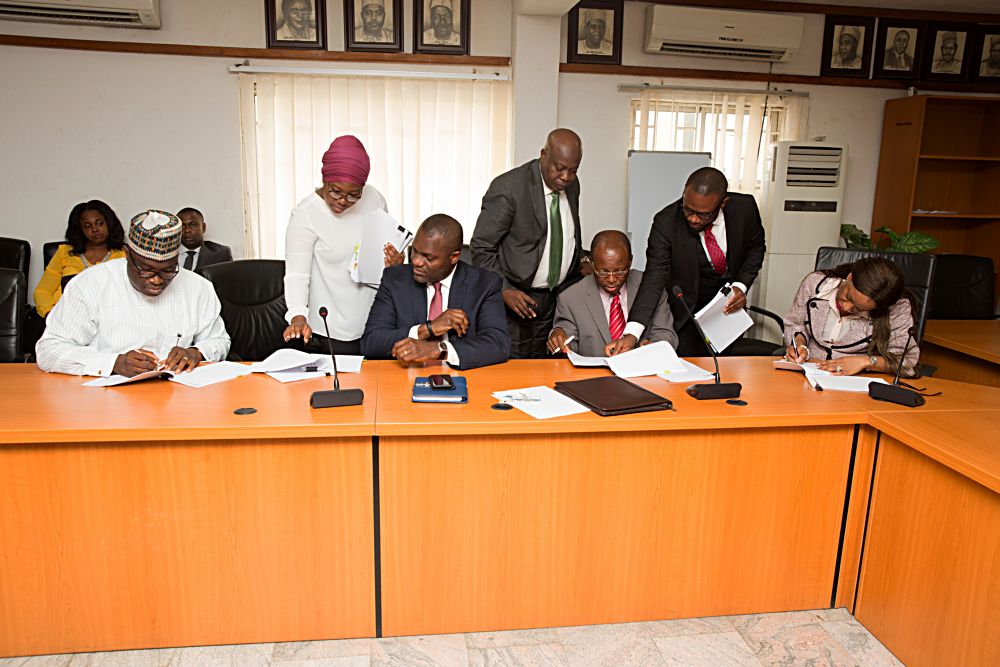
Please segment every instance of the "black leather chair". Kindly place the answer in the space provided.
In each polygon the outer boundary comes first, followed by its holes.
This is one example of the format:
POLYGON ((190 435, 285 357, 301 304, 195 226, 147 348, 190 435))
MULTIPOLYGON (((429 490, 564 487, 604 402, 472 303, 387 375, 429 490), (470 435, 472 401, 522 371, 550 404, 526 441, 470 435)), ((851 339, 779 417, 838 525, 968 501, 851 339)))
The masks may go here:
POLYGON ((48 266, 50 261, 57 251, 60 245, 66 244, 66 241, 55 241, 51 242, 47 242, 43 244, 43 270, 48 266))
POLYGON ((0 237, 0 268, 12 269, 19 271, 24 275, 26 285, 28 278, 30 265, 31 249, 29 242, 21 239, 0 237))
POLYGON ((225 262, 201 268, 197 272, 213 283, 221 305, 221 314, 231 341, 229 359, 236 361, 260 361, 284 345, 283 332, 286 325, 284 318, 286 310, 283 281, 284 275, 284 261, 254 259, 225 262))
POLYGON ((988 257, 954 254, 941 254, 936 256, 936 267, 927 316, 931 319, 996 319, 995 270, 993 260, 988 257))
POLYGON ((0 268, 0 362, 8 362, 23 361, 20 338, 25 314, 24 302, 26 298, 26 278, 19 269, 0 268))
POLYGON ((837 247, 821 247, 817 252, 815 270, 829 269, 867 257, 880 256, 889 258, 899 266, 903 273, 906 287, 916 300, 916 309, 914 313, 914 320, 916 327, 916 338, 918 342, 922 339, 928 314, 929 296, 934 280, 937 260, 936 255, 900 253, 863 249, 852 249, 837 247))

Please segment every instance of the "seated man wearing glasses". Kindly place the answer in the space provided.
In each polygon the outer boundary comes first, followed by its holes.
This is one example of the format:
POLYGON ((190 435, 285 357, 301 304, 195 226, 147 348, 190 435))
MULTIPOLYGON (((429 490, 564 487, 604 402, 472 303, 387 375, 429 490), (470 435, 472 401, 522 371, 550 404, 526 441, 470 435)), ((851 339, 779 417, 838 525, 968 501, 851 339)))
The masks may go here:
POLYGON ((38 365, 44 371, 81 375, 108 376, 114 374, 128 377, 159 368, 180 372, 193 369, 203 360, 216 361, 224 359, 231 342, 220 315, 220 303, 210 282, 191 271, 181 271, 178 262, 182 230, 181 220, 169 213, 149 210, 132 218, 125 244, 125 258, 115 259, 91 268, 69 283, 62 297, 48 317, 46 331, 35 347, 38 365))
POLYGON ((733 287, 724 310, 730 314, 746 306, 746 293, 761 269, 765 251, 764 230, 754 196, 729 192, 727 179, 720 171, 706 166, 689 175, 681 198, 660 211, 654 217, 647 244, 647 260, 644 275, 630 311, 624 335, 609 347, 609 355, 623 352, 637 346, 644 333, 644 322, 649 320, 665 290, 668 294, 679 342, 677 349, 679 356, 709 356, 709 352, 683 307, 671 293, 673 286, 679 286, 690 309, 696 312, 710 302, 727 283, 733 287))
MULTIPOLYGON (((547 346, 550 353, 570 349, 585 356, 605 356, 609 347, 623 337, 632 302, 638 291, 643 275, 641 271, 631 269, 632 259, 631 245, 625 233, 614 230, 604 230, 593 237, 590 250, 593 273, 563 291, 558 297, 553 329, 548 337, 547 346)), ((673 318, 664 293, 649 318, 643 322, 643 341, 653 342, 664 340, 677 348, 678 338, 673 329, 673 318)))

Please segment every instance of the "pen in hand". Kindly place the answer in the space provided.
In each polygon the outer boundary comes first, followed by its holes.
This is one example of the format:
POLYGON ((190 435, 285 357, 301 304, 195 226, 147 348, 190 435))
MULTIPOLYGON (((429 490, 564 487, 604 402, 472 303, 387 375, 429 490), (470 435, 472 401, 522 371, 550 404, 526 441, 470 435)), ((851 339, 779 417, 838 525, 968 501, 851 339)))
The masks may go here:
POLYGON ((552 352, 550 353, 553 354, 560 351, 567 353, 570 351, 568 346, 571 341, 575 339, 575 335, 571 335, 563 342, 561 346, 552 352))

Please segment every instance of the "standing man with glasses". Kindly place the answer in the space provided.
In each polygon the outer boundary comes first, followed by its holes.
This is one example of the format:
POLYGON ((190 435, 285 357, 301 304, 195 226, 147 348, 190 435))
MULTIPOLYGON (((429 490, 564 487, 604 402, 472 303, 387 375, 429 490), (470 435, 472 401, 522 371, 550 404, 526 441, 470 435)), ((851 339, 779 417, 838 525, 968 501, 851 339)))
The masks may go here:
POLYGON ((540 156, 495 178, 483 198, 481 212, 471 239, 472 264, 500 275, 503 280, 503 295, 512 345, 511 358, 541 358, 546 356, 546 347, 555 312, 557 294, 581 278, 580 265, 582 255, 579 210, 580 185, 576 173, 582 159, 582 142, 576 133, 567 129, 555 129, 549 135, 540 156))
POLYGON ((44 371, 80 375, 108 376, 115 374, 128 377, 159 368, 179 372, 194 369, 202 360, 217 361, 225 358, 231 342, 220 315, 221 306, 211 283, 191 271, 181 271, 178 262, 182 227, 179 219, 170 213, 150 210, 133 217, 126 239, 125 257, 102 263, 82 273, 69 283, 61 299, 49 315, 45 332, 35 347, 38 365, 44 371))
MULTIPOLYGON (((643 272, 631 269, 632 255, 630 242, 623 232, 615 230, 600 231, 593 239, 590 250, 593 273, 559 294, 553 329, 548 338, 547 346, 550 353, 572 350, 586 356, 605 356, 609 347, 623 336, 631 305, 639 289, 643 272)), ((643 342, 667 341, 672 347, 677 348, 678 338, 673 329, 673 318, 664 293, 649 320, 644 323, 643 342)))
MULTIPOLYGON (((724 285, 731 284, 732 291, 725 307, 725 313, 732 313, 746 306, 746 294, 761 268, 765 252, 765 236, 758 208, 752 195, 729 192, 727 179, 719 170, 705 166, 689 175, 681 198, 655 214, 648 239, 646 269, 621 339, 609 346, 608 355, 620 353, 636 347, 644 332, 644 322, 648 321, 665 291, 669 293, 674 285, 679 286, 690 309, 695 312, 709 303, 724 285)), ((677 351, 680 356, 708 356, 709 352, 682 305, 670 294, 669 299, 679 340, 677 351)))

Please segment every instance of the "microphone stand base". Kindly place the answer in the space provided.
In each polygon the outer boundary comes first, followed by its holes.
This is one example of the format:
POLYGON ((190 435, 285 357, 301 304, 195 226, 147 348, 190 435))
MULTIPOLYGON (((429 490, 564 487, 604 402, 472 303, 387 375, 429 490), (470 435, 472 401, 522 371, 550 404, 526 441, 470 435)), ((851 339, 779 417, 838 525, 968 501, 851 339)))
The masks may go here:
POLYGON ((730 399, 739 397, 742 389, 741 383, 706 383, 704 384, 697 384, 687 387, 686 391, 689 395, 698 400, 730 399))
POLYGON ((917 407, 922 405, 926 402, 924 396, 906 388, 895 385, 890 385, 872 382, 869 385, 868 393, 869 397, 877 400, 889 402, 908 407, 917 407))
POLYGON ((335 407, 358 406, 363 404, 364 396, 362 389, 346 389, 342 390, 333 390, 317 391, 312 394, 310 400, 310 406, 314 409, 335 407))

